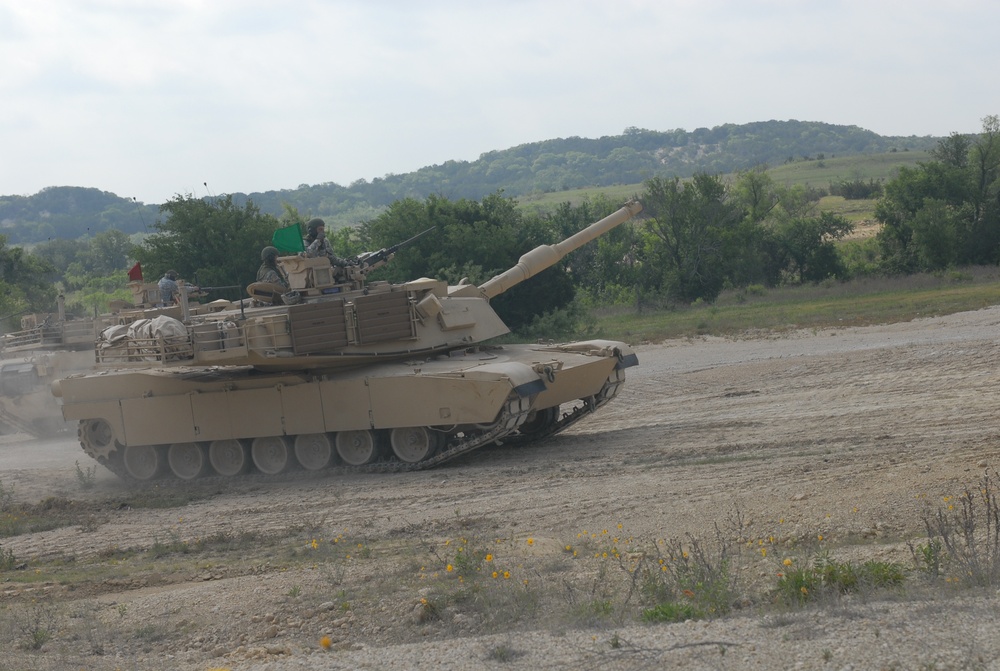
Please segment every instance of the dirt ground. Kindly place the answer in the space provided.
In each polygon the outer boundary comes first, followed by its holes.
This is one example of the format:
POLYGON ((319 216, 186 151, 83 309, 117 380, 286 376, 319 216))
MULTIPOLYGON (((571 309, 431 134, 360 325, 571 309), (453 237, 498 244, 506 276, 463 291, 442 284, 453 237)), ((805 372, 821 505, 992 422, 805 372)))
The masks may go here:
MULTIPOLYGON (((684 340, 637 346, 640 361, 617 399, 593 417, 537 447, 489 447, 430 472, 387 475, 339 475, 204 486, 183 508, 139 509, 124 505, 136 492, 101 469, 91 489, 82 489, 74 464, 90 465, 74 439, 35 441, 7 435, 0 444, 0 487, 16 501, 35 503, 52 496, 94 505, 91 523, 0 540, 0 546, 25 562, 89 563, 117 555, 110 549, 146 552, 159 543, 254 534, 305 547, 310 537, 328 545, 339 537, 376 554, 331 576, 332 553, 311 565, 268 549, 164 565, 151 575, 70 587, 65 582, 27 583, 0 572, 0 617, 7 613, 7 649, 17 645, 17 616, 39 602, 60 603, 60 617, 93 618, 101 631, 54 639, 38 650, 0 659, 0 669, 9 668, 249 668, 657 668, 682 661, 693 668, 909 668, 915 660, 929 668, 991 668, 998 651, 975 627, 997 627, 995 594, 965 593, 933 606, 862 604, 783 619, 759 608, 716 622, 649 626, 621 622, 619 645, 608 645, 610 626, 596 629, 559 622, 554 631, 495 624, 448 604, 448 617, 425 622, 418 604, 447 578, 451 541, 488 543, 532 581, 551 575, 570 547, 601 548, 601 535, 630 539, 709 538, 738 511, 751 538, 766 539, 774 559, 810 547, 913 565, 905 541, 923 537, 923 515, 955 498, 1000 464, 1000 430, 997 419, 1000 307, 893 325, 684 340), (905 619, 926 612, 963 612, 966 618, 905 619), (871 647, 859 646, 856 625, 875 637, 871 647), (431 550, 392 558, 393 546, 431 550), (441 558, 440 567, 421 566, 427 556, 441 558), (924 626, 946 638, 932 645, 924 626), (392 590, 394 584, 413 593, 409 601, 392 590), (331 637, 331 651, 317 645, 322 635, 331 637), (411 573, 436 586, 421 590, 411 573), (140 627, 164 626, 157 636, 140 627)), ((767 573, 759 558, 751 570, 767 573)))

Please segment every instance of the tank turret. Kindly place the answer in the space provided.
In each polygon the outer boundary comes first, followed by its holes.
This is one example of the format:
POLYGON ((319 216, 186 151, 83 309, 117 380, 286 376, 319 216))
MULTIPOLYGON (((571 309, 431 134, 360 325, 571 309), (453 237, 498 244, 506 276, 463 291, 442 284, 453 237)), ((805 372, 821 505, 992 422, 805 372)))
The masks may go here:
POLYGON ((118 323, 99 334, 94 352, 99 372, 70 376, 53 384, 53 394, 62 398, 65 419, 78 421, 83 450, 123 477, 144 480, 168 474, 185 480, 210 473, 232 477, 252 469, 271 475, 296 467, 316 470, 334 467, 373 470, 406 470, 434 466, 483 445, 504 440, 533 440, 558 432, 612 399, 637 357, 623 342, 591 341, 564 344, 488 346, 484 342, 510 332, 488 300, 554 264, 571 252, 639 213, 642 205, 632 200, 618 211, 561 242, 537 247, 521 257, 517 264, 479 286, 424 278, 397 284, 367 281, 368 271, 388 261, 406 243, 360 256, 341 269, 324 258, 278 257, 290 288, 249 286, 253 304, 217 302, 212 309, 189 310, 182 290, 179 315, 141 309, 120 312, 118 323))

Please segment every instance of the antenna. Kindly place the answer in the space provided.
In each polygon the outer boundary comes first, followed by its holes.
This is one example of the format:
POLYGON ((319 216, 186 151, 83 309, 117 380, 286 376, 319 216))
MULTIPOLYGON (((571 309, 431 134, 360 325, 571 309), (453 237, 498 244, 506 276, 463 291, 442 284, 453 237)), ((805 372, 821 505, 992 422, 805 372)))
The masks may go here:
POLYGON ((207 185, 207 182, 203 182, 203 186, 204 185, 209 196, 213 199, 215 198, 215 197, 210 190, 207 185))
POLYGON ((131 199, 136 207, 137 212, 143 225, 145 231, 148 233, 148 228, 145 223, 141 208, 139 205, 136 197, 132 197, 131 199))

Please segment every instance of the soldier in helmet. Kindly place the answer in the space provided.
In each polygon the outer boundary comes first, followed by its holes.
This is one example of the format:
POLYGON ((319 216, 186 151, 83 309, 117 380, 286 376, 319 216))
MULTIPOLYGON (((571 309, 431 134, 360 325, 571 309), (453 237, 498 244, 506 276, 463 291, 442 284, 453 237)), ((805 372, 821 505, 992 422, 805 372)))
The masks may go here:
POLYGON ((329 241, 325 235, 325 222, 319 218, 313 218, 306 224, 307 230, 307 237, 303 240, 306 247, 304 254, 308 257, 324 257, 328 259, 333 266, 338 266, 342 267, 346 265, 346 261, 336 256, 329 241))
POLYGON ((287 290, 289 287, 289 283, 286 277, 276 262, 279 252, 274 246, 266 246, 261 253, 261 259, 262 263, 257 272, 256 281, 280 285, 287 290))

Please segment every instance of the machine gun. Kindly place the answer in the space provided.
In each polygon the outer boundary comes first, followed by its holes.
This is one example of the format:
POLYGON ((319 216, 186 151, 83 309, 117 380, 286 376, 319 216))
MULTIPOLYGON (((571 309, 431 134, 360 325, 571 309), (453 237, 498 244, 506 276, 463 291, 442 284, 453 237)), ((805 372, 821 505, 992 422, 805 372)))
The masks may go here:
POLYGON ((364 276, 374 270, 387 264, 397 251, 410 245, 422 236, 434 230, 437 226, 433 226, 404 241, 386 248, 371 252, 364 252, 346 260, 346 265, 356 267, 364 276))

